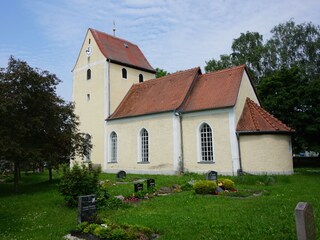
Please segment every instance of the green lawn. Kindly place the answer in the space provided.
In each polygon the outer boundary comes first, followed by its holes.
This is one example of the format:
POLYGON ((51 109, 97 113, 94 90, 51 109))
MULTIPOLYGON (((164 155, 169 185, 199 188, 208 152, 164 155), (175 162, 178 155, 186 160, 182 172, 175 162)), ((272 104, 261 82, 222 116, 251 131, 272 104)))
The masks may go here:
MULTIPOLYGON (((149 200, 145 200, 128 208, 116 210, 108 210, 100 211, 100 215, 108 218, 117 223, 139 224, 152 228, 160 233, 160 239, 292 239, 296 239, 294 213, 295 206, 301 201, 311 203, 314 209, 319 240, 320 234, 320 169, 316 170, 300 170, 291 176, 246 176, 239 178, 231 178, 236 182, 236 186, 239 191, 252 190, 263 192, 261 196, 241 198, 226 196, 209 196, 195 195, 192 190, 165 196, 155 197, 149 200)), ((60 239, 72 229, 76 228, 77 218, 77 210, 64 207, 63 198, 57 193, 58 175, 53 176, 57 179, 52 183, 47 182, 47 175, 39 174, 31 174, 27 176, 22 173, 21 193, 17 195, 12 193, 12 182, 0 182, 0 239, 60 239)), ((167 176, 127 175, 126 181, 131 183, 123 184, 115 184, 115 175, 102 174, 100 179, 109 179, 109 192, 113 195, 122 195, 127 196, 133 193, 133 185, 131 181, 138 179, 155 178, 157 187, 186 183, 192 179, 204 179, 205 175, 188 174, 181 176, 167 176)))

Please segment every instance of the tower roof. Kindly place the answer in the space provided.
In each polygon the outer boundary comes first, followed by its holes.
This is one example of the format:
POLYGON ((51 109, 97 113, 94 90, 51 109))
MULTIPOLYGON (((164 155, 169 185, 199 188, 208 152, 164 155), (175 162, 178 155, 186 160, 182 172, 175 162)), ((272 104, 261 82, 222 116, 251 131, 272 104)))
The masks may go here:
POLYGON ((153 68, 150 64, 138 46, 126 40, 119 38, 113 36, 97 30, 89 28, 100 50, 104 56, 112 62, 131 67, 154 73, 157 71, 153 68))

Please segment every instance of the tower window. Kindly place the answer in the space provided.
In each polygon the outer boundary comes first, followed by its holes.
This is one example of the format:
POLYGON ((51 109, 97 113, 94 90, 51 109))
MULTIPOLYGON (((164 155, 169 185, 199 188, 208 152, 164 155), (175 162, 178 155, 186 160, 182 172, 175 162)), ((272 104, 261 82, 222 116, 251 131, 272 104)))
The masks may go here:
POLYGON ((89 37, 89 45, 91 43, 91 39, 89 37))
POLYGON ((87 94, 87 101, 90 101, 90 94, 87 94))
POLYGON ((87 80, 90 80, 91 78, 91 69, 88 69, 87 72, 87 80))
POLYGON ((140 83, 143 82, 143 75, 141 74, 139 74, 139 81, 140 83))
POLYGON ((122 78, 127 79, 127 71, 124 67, 122 70, 122 78))

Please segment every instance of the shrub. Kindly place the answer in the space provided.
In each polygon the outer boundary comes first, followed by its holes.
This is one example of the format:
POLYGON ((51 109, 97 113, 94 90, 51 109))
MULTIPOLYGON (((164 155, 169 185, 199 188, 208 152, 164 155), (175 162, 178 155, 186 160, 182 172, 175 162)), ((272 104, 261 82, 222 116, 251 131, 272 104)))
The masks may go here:
POLYGON ((234 190, 235 188, 235 184, 232 180, 228 179, 219 179, 218 181, 218 185, 224 189, 227 190, 234 190))
POLYGON ((195 193, 200 194, 214 194, 216 190, 217 186, 217 185, 214 181, 206 180, 201 180, 203 181, 198 181, 194 183, 193 187, 195 191, 195 193))
POLYGON ((99 186, 99 181, 98 177, 100 173, 100 169, 93 169, 91 164, 88 165, 88 167, 84 165, 75 164, 72 168, 66 165, 63 166, 63 174, 59 186, 59 192, 63 195, 66 202, 67 206, 72 207, 77 206, 78 202, 78 196, 85 195, 93 194, 97 194, 99 186))
POLYGON ((193 189, 193 185, 189 183, 186 183, 182 185, 181 188, 182 191, 191 191, 193 189))

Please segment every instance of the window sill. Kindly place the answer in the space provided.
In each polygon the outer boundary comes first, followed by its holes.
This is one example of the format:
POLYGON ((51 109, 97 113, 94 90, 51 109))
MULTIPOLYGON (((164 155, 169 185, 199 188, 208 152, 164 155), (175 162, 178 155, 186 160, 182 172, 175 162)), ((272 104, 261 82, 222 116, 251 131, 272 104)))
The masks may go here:
POLYGON ((198 164, 213 164, 216 162, 212 161, 202 161, 198 162, 198 164))
POLYGON ((119 162, 115 161, 117 162, 107 162, 107 164, 117 164, 119 162))
POLYGON ((137 162, 137 164, 150 164, 150 162, 137 162))

